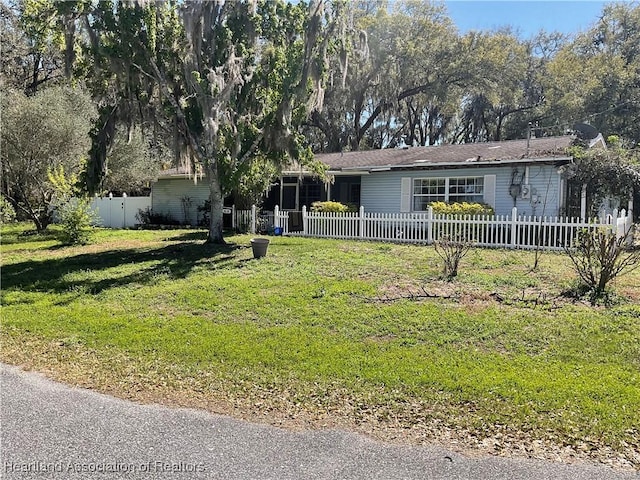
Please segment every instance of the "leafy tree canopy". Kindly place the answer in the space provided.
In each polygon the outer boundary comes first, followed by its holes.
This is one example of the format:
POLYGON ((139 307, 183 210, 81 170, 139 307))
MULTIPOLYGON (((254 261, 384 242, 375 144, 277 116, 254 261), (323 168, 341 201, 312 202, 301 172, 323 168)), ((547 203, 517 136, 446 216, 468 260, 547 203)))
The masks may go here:
POLYGON ((54 29, 64 34, 67 71, 84 78, 99 103, 101 118, 94 132, 88 181, 95 185, 106 173, 108 152, 120 123, 132 125, 137 122, 173 134, 175 150, 184 167, 194 173, 203 171, 210 188, 211 220, 209 240, 222 243, 222 200, 237 184, 254 159, 266 159, 280 165, 291 159, 310 165, 313 156, 295 127, 306 117, 307 110, 321 104, 323 63, 335 14, 340 7, 339 2, 326 7, 322 0, 314 0, 310 5, 268 1, 200 2, 55 2, 44 0, 27 0, 30 22, 45 27, 48 18, 55 18, 54 29))
POLYGON ((636 150, 630 150, 623 147, 619 137, 611 136, 607 138, 608 148, 594 148, 588 149, 583 145, 577 145, 570 148, 570 154, 575 158, 575 163, 568 166, 565 171, 565 175, 570 181, 579 186, 587 185, 588 192, 592 205, 596 205, 603 199, 608 197, 626 200, 636 192, 640 190, 640 153, 636 150))
POLYGON ((88 134, 95 116, 95 109, 88 95, 77 89, 53 87, 41 91, 30 97, 19 91, 10 90, 2 98, 1 135, 2 147, 2 191, 20 216, 31 220, 40 232, 52 222, 52 206, 55 190, 48 173, 61 167, 72 175, 82 171, 90 141, 88 134))

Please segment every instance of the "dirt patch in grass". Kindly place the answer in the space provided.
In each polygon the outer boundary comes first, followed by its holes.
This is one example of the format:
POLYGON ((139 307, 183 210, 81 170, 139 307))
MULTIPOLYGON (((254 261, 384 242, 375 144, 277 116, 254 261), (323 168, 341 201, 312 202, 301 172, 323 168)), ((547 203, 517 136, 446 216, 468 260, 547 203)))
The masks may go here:
MULTIPOLYGON (((553 310, 569 304, 577 304, 588 305, 587 299, 578 299, 542 288, 524 288, 518 292, 505 293, 498 290, 491 291, 464 283, 435 280, 427 283, 405 282, 401 283, 395 282, 382 285, 378 290, 377 294, 364 298, 369 302, 385 303, 405 300, 421 302, 442 300, 455 303, 466 308, 468 313, 477 313, 486 308, 502 304, 542 310, 553 310)), ((625 289, 620 287, 620 292, 625 298, 634 297, 627 294, 627 290, 637 293, 638 287, 625 289)), ((592 308, 601 308, 597 306, 592 308)))

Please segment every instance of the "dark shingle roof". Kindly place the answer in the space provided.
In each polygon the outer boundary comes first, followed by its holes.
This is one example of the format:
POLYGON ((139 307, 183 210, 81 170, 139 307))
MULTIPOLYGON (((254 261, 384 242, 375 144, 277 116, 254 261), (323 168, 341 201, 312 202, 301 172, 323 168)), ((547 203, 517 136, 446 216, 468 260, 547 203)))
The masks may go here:
MULTIPOLYGON (((468 163, 491 162, 505 162, 524 159, 550 159, 562 157, 567 157, 566 150, 576 138, 572 136, 561 136, 557 137, 531 138, 527 149, 527 139, 505 141, 420 147, 400 148, 325 154, 316 154, 315 158, 326 164, 330 170, 357 169, 362 169, 400 166, 417 168, 459 163, 461 166, 468 163)), ((181 167, 160 171, 159 177, 187 176, 187 170, 181 167)))
POLYGON ((318 154, 314 157, 327 165, 332 170, 351 169, 373 167, 424 166, 473 162, 508 161, 524 159, 539 159, 544 158, 567 157, 566 148, 570 146, 576 137, 570 136, 534 138, 529 141, 529 146, 527 150, 527 140, 516 140, 478 143, 387 149, 327 154, 318 154))

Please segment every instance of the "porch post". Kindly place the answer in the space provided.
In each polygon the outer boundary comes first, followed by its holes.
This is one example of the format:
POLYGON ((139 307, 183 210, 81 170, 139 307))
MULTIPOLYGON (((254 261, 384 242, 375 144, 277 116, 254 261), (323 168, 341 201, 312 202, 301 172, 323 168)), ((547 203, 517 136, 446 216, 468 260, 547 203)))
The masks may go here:
POLYGON ((560 172, 558 172, 558 207, 557 216, 566 215, 566 183, 565 185, 566 180, 563 178, 563 174, 560 172))
POLYGON ((583 184, 582 186, 581 195, 581 200, 580 215, 582 220, 586 220, 587 204, 587 184, 583 184))
POLYGON ((274 208, 274 227, 280 227, 280 214, 279 207, 277 204, 274 208))
POLYGON ((235 204, 233 204, 231 208, 232 210, 232 229, 235 230, 236 230, 237 226, 236 209, 235 204))

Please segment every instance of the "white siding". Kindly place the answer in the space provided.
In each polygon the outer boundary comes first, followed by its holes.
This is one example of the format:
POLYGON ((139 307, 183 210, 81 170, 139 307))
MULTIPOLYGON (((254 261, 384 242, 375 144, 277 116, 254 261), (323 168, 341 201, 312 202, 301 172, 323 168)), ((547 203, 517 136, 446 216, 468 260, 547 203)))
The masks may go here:
MULTIPOLYGON (((530 191, 536 193, 538 202, 533 204, 534 198, 525 199, 517 198, 515 203, 509 192, 513 174, 513 167, 509 165, 499 166, 435 170, 415 170, 375 172, 361 176, 361 203, 367 212, 392 213, 402 212, 402 178, 476 177, 482 176, 486 179, 490 176, 495 176, 495 202, 494 207, 497 215, 509 215, 513 207, 517 207, 520 214, 525 215, 542 215, 553 216, 558 215, 558 207, 560 203, 558 192, 559 175, 556 168, 552 165, 529 165, 529 179, 530 191)), ((525 166, 517 165, 518 171, 523 175, 525 166)))
POLYGON ((161 178, 152 185, 152 210, 157 213, 168 215, 184 224, 185 218, 183 204, 181 199, 188 196, 191 200, 188 222, 193 225, 197 224, 202 215, 198 211, 198 207, 203 205, 209 197, 209 187, 206 180, 200 180, 195 185, 193 179, 185 178, 161 178))

